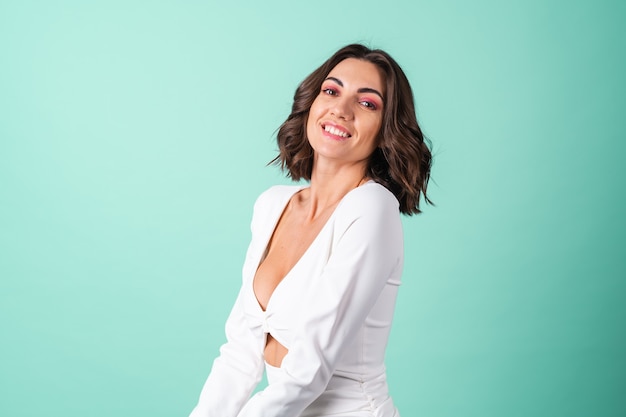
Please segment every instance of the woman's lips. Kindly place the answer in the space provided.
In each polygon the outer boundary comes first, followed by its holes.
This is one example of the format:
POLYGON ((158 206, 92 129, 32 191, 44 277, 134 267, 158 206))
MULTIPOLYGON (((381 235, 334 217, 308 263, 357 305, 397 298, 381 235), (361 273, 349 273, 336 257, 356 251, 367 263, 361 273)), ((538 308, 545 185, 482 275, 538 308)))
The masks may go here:
POLYGON ((330 123, 325 123, 321 126, 325 136, 329 137, 336 140, 344 140, 350 138, 351 134, 347 130, 341 126, 330 123))

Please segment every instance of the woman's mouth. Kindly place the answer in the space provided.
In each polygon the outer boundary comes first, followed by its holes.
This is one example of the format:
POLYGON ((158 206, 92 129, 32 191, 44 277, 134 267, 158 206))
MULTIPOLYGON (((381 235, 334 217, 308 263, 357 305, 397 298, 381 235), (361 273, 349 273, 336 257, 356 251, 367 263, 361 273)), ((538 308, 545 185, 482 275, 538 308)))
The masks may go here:
POLYGON ((326 135, 331 137, 335 139, 346 139, 351 137, 351 134, 342 128, 341 127, 329 124, 323 124, 322 127, 326 135))

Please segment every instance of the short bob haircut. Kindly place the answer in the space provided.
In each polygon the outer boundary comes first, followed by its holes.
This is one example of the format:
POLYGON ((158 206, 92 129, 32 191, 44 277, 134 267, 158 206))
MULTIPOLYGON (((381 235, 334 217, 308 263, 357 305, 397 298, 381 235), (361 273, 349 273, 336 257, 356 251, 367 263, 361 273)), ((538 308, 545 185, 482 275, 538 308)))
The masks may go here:
POLYGON ((298 87, 295 93, 291 113, 278 130, 277 139, 280 154, 271 162, 278 164, 293 181, 311 180, 314 156, 306 134, 306 126, 310 108, 320 92, 323 81, 336 65, 347 58, 354 58, 371 62, 379 68, 386 82, 382 125, 377 139, 378 145, 369 160, 366 175, 392 192, 399 201, 400 212, 409 215, 421 212, 419 206, 421 195, 427 203, 432 204, 426 193, 432 161, 430 148, 417 122, 412 90, 406 76, 396 61, 385 52, 379 49, 371 49, 359 44, 352 44, 342 48, 308 76, 298 87))

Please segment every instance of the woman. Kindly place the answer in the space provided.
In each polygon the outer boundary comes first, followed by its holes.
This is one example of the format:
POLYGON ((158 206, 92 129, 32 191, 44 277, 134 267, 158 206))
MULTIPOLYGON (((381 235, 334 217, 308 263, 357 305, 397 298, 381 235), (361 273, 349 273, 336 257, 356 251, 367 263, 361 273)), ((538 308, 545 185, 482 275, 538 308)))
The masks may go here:
POLYGON ((420 197, 425 198, 432 156, 416 120, 411 88, 400 67, 387 53, 357 45, 350 45, 341 49, 303 81, 296 91, 291 114, 278 131, 279 156, 275 159, 293 180, 306 179, 310 186, 275 186, 264 192, 255 204, 251 226, 252 237, 243 269, 243 284, 226 324, 227 343, 222 346, 191 417, 319 417, 323 416, 378 417, 399 416, 387 391, 384 357, 403 263, 403 240, 400 214, 419 213, 420 197), (249 398, 266 369, 268 387, 249 398))

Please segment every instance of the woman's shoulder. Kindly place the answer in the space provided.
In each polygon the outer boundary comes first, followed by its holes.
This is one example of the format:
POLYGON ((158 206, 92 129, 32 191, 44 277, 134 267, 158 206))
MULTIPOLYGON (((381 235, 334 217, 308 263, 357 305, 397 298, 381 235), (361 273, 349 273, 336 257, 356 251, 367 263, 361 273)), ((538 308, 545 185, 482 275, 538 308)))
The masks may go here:
POLYGON ((258 197, 257 201, 271 200, 282 199, 280 198, 290 197, 305 186, 301 185, 274 185, 263 191, 258 197))
POLYGON ((373 181, 371 181, 356 188, 347 194, 336 209, 334 221, 333 235, 341 239, 348 239, 347 231, 351 230, 349 236, 352 241, 367 245, 384 239, 386 245, 390 245, 388 249, 392 246, 399 250, 402 240, 402 225, 398 199, 386 187, 373 181))
POLYGON ((399 203, 395 196, 384 186, 373 181, 370 181, 349 192, 340 203, 336 210, 335 222, 339 230, 349 227, 356 219, 361 219, 367 222, 371 227, 387 225, 400 222, 400 218, 399 203))
POLYGON ((399 202, 392 192, 382 185, 371 180, 366 183, 356 188, 347 194, 341 203, 341 206, 347 206, 352 209, 355 208, 361 208, 357 211, 386 210, 397 211, 399 214, 399 202))
POLYGON ((274 207, 283 207, 286 203, 296 192, 305 186, 300 185, 274 185, 262 192, 257 198, 254 205, 255 211, 260 210, 270 210, 274 207))

